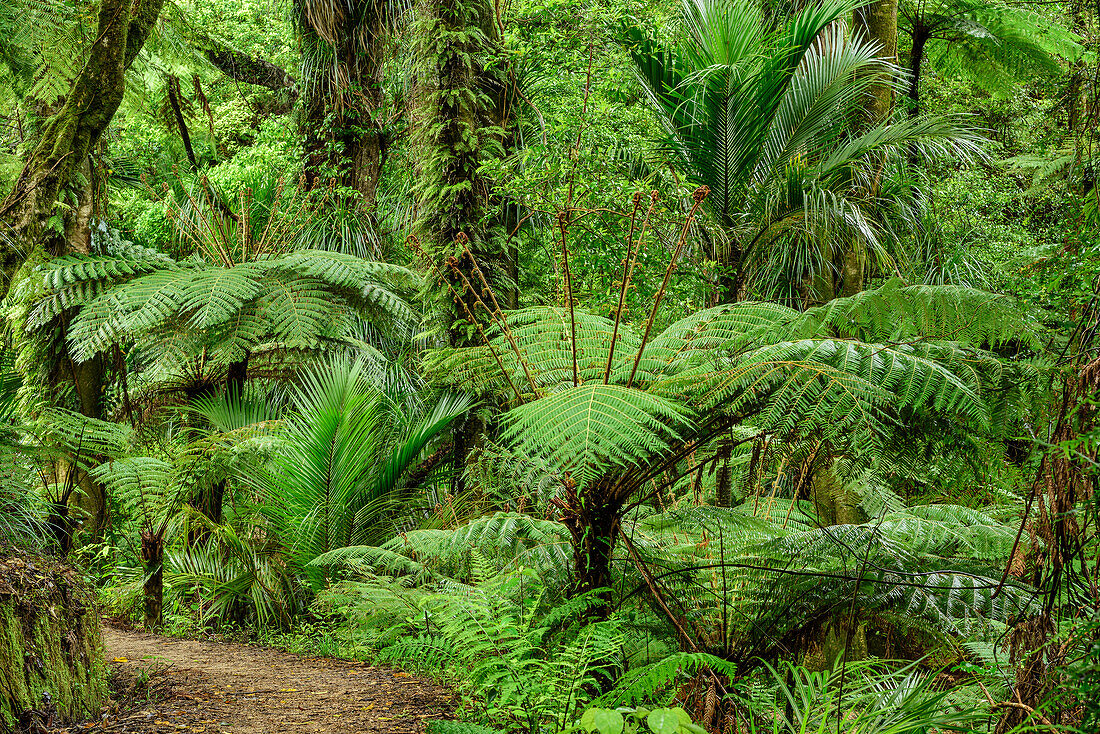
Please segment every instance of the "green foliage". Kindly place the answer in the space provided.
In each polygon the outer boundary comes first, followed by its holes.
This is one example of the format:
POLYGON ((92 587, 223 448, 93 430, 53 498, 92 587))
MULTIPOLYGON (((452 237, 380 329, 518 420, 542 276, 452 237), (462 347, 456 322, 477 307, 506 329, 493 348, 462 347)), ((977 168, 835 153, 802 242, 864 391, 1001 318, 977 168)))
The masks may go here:
POLYGON ((596 734, 636 734, 639 730, 657 734, 703 734, 705 730, 692 722, 690 715, 680 707, 651 709, 643 707, 635 708, 621 707, 616 710, 595 708, 585 710, 574 730, 596 734))
POLYGON ((566 389, 545 398, 513 409, 507 416, 508 425, 504 433, 505 440, 511 440, 517 450, 529 456, 544 457, 555 470, 563 474, 573 474, 582 485, 594 480, 611 470, 644 465, 647 460, 661 454, 670 443, 680 439, 676 431, 686 425, 688 418, 683 408, 672 401, 617 385, 590 384, 566 389))
POLYGON ((563 604, 544 616, 540 601, 546 589, 533 573, 523 571, 449 593, 437 594, 422 601, 426 632, 399 640, 380 654, 381 661, 433 661, 460 675, 460 679, 477 696, 489 720, 516 726, 534 734, 546 727, 559 732, 574 720, 596 691, 611 681, 618 669, 618 650, 622 642, 620 626, 615 620, 584 624, 582 615, 595 599, 583 596, 563 604))
POLYGON ((1032 10, 1016 7, 1009 3, 980 0, 939 0, 931 3, 901 3, 899 10, 899 28, 911 36, 924 36, 929 42, 929 58, 942 72, 960 76, 989 90, 1005 94, 1021 82, 1041 76, 1056 76, 1061 70, 1060 59, 1075 61, 1083 51, 1079 37, 1061 24, 1032 10))
MULTIPOLYGON (((895 166, 900 154, 931 156, 947 153, 965 158, 976 151, 977 136, 958 122, 942 118, 879 121, 857 133, 849 120, 861 110, 872 85, 897 77, 897 71, 880 60, 874 45, 845 35, 834 22, 857 7, 848 1, 809 4, 788 17, 767 18, 764 9, 749 0, 729 3, 689 0, 683 4, 682 21, 686 33, 672 45, 631 27, 625 33, 639 77, 668 137, 666 145, 670 160, 690 181, 708 185, 711 191, 705 205, 725 242, 717 249, 732 281, 726 300, 737 299, 750 276, 761 292, 797 292, 816 278, 834 279, 833 270, 847 248, 863 248, 883 269, 890 270, 890 218, 909 217, 915 203, 904 186, 893 188, 886 176, 904 176, 895 166)), ((832 287, 808 300, 829 300, 832 287)))
POLYGON ((269 468, 256 481, 268 500, 265 510, 279 538, 285 538, 296 567, 304 570, 311 561, 330 551, 371 541, 384 529, 388 503, 399 501, 402 483, 426 447, 472 404, 468 398, 445 394, 428 403, 395 376, 362 360, 336 359, 304 373, 292 396, 293 413, 280 436, 281 445, 269 468))
POLYGON ((708 653, 693 653, 682 652, 669 655, 653 663, 632 668, 623 675, 612 690, 602 695, 596 702, 603 704, 629 705, 647 701, 668 700, 676 695, 680 685, 700 674, 718 675, 733 679, 738 673, 736 665, 708 653))
POLYGON ((68 338, 75 359, 84 360, 114 345, 140 337, 162 339, 169 354, 177 350, 190 355, 213 336, 213 357, 226 361, 237 359, 264 341, 273 340, 291 349, 314 349, 324 341, 338 338, 358 310, 401 320, 411 316, 406 303, 381 282, 392 276, 409 282, 413 276, 397 266, 371 263, 336 253, 298 250, 282 256, 241 263, 230 267, 213 267, 197 261, 173 261, 160 254, 134 264, 130 258, 63 258, 50 262, 41 275, 51 294, 31 314, 29 325, 32 329, 49 323, 64 309, 81 306, 68 338), (130 275, 138 276, 110 288, 111 281, 130 275))
MULTIPOLYGON (((1059 726, 1092 727, 1096 681, 1088 578, 1096 553, 1095 516, 1083 495, 1064 506, 1060 476, 1029 491, 1046 440, 1087 469, 1096 459, 1094 429, 1053 441, 1062 365, 1094 353, 1097 240, 1095 233, 1095 20, 1080 8, 959 0, 899 5, 902 33, 930 33, 926 63, 912 80, 853 32, 848 0, 768 7, 753 0, 436 2, 296 0, 284 19, 259 0, 168 9, 131 73, 124 103, 47 225, 58 246, 23 258, 22 243, 3 241, 6 328, 0 335, 0 538, 49 547, 66 527, 111 613, 131 614, 163 578, 166 628, 181 635, 233 630, 304 653, 356 656, 439 677, 462 692, 461 722, 431 722, 432 734, 643 734, 993 731, 1007 701, 1034 707, 1059 726), (868 118, 869 96, 891 89, 899 101, 908 83, 930 115, 868 118), (1057 635, 1029 653, 1021 625, 1046 610, 1057 635), (279 72, 279 92, 237 78, 245 66, 279 72), (208 62, 211 46, 239 52, 232 78, 208 62), (505 311, 470 305, 488 298, 465 245, 505 311), (1065 697, 1044 705, 1026 689, 1035 681, 1065 697), (1061 562, 1058 588, 1028 586, 1061 562), (711 191, 685 226, 696 185, 711 191), (174 78, 183 126, 166 94, 174 78), (184 156, 184 126, 197 158, 184 156)), ((11 0, 0 9, 0 179, 10 184, 85 58, 93 1, 11 0)), ((1070 379, 1093 402, 1086 371, 1070 379)))
POLYGON ((196 545, 180 552, 169 554, 167 580, 170 585, 183 587, 204 601, 200 620, 205 623, 212 620, 250 622, 262 628, 271 625, 287 626, 298 608, 301 596, 296 578, 284 562, 277 545, 256 543, 230 525, 211 526, 205 521, 211 534, 204 545, 196 545))
POLYGON ((404 532, 388 540, 380 546, 353 546, 335 549, 314 559, 311 565, 333 570, 343 568, 357 573, 398 575, 419 583, 444 580, 468 583, 474 581, 476 564, 489 569, 489 573, 517 572, 524 568, 534 569, 550 588, 562 589, 566 587, 571 561, 568 533, 560 522, 540 519, 518 512, 495 512, 448 529, 421 528, 404 532))
POLYGON ((428 721, 426 729, 429 734, 497 734, 500 730, 464 721, 454 721, 439 719, 428 721))
POLYGON ((93 477, 107 486, 113 492, 128 515, 139 518, 143 528, 162 535, 172 522, 177 519, 191 488, 181 474, 180 469, 167 460, 150 456, 134 456, 105 463, 92 472, 93 477))
POLYGON ((880 734, 907 734, 911 732, 966 729, 980 721, 980 712, 950 704, 950 691, 936 690, 933 676, 921 674, 911 665, 896 671, 859 663, 817 674, 790 664, 780 669, 768 668, 776 694, 773 700, 756 703, 755 712, 760 723, 753 731, 775 734, 825 734, 840 725, 851 731, 865 731, 880 734))
POLYGON ((558 309, 528 309, 509 315, 508 334, 499 329, 489 332, 490 346, 437 352, 428 368, 451 385, 503 393, 506 384, 524 386, 523 395, 553 393, 513 409, 506 420, 513 443, 529 456, 549 458, 554 472, 572 470, 589 483, 600 468, 622 467, 662 453, 683 440, 705 441, 720 418, 780 436, 806 436, 873 455, 884 451, 883 439, 902 416, 918 411, 942 415, 979 431, 1000 423, 1020 405, 1020 375, 1028 371, 1005 362, 988 350, 1010 340, 1037 345, 1036 328, 1000 297, 957 286, 908 286, 892 280, 880 288, 800 313, 777 304, 745 302, 704 310, 672 324, 643 347, 634 326, 620 323, 614 353, 609 356, 613 321, 577 312, 575 342, 568 312, 558 309), (708 419, 694 428, 683 419, 694 410, 708 419), (580 386, 570 388, 574 347, 580 386), (496 365, 501 359, 508 381, 496 365))

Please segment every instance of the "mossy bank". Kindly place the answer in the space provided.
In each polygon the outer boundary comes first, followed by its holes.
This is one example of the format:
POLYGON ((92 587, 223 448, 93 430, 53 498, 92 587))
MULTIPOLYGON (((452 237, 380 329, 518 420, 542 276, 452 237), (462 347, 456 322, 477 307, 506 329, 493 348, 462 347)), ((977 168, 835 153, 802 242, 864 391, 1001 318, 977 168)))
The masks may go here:
POLYGON ((77 573, 70 567, 55 560, 0 547, 0 734, 17 731, 35 719, 62 721, 80 718, 97 711, 106 694, 106 673, 98 618, 93 597, 83 586, 77 573))

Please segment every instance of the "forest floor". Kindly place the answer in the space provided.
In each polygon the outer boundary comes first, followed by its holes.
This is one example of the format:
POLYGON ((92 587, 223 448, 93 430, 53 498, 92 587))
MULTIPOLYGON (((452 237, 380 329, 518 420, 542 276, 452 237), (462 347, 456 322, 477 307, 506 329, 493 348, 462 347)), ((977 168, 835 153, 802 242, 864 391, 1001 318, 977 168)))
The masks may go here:
POLYGON ((185 640, 105 627, 103 632, 106 659, 113 672, 113 696, 100 719, 58 731, 160 734, 188 732, 213 734, 358 733, 411 734, 424 731, 426 720, 448 717, 454 706, 454 695, 446 689, 401 672, 351 661, 299 656, 271 649, 218 641, 185 640))

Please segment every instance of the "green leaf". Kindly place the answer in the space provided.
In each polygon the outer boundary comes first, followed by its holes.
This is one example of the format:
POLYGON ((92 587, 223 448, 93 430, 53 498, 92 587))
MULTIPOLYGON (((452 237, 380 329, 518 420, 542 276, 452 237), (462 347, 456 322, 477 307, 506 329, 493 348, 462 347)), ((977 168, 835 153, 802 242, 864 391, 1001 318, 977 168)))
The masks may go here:
POLYGON ((617 711, 606 709, 591 709, 588 713, 592 714, 591 720, 593 728, 600 734, 620 734, 624 726, 624 719, 621 713, 617 711))
POLYGON ((680 717, 676 709, 662 708, 653 710, 646 718, 646 722, 650 729, 655 734, 678 734, 680 726, 680 717))

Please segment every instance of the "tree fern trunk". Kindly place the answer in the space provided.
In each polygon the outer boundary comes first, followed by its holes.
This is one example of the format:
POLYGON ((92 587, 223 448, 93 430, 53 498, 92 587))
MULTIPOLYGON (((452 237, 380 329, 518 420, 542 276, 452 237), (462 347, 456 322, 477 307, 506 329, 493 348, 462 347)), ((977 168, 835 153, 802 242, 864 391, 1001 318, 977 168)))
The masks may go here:
POLYGON ((180 103, 180 88, 178 78, 173 75, 169 75, 167 87, 169 104, 189 162, 193 169, 197 169, 198 165, 185 119, 183 115, 180 103))
POLYGON ((299 0, 295 4, 298 26, 304 49, 302 59, 302 85, 304 108, 301 123, 306 155, 304 174, 307 188, 323 187, 334 183, 339 187, 357 192, 359 208, 371 214, 375 208, 385 149, 381 120, 383 101, 383 68, 388 19, 386 5, 367 0, 353 0, 344 7, 330 8, 328 0, 299 0))
POLYGON ((920 114, 920 81, 925 53, 926 45, 929 39, 929 34, 927 30, 919 26, 913 28, 912 44, 909 57, 910 81, 908 90, 909 110, 909 117, 914 118, 920 114))
POLYGON ((732 488, 730 460, 732 455, 732 444, 728 441, 722 441, 718 449, 717 455, 716 500, 716 506, 724 508, 732 507, 732 488))
POLYGON ((141 535, 141 553, 144 566, 145 578, 143 585, 143 600, 144 622, 146 630, 159 630, 163 623, 163 574, 164 544, 162 535, 148 531, 143 531, 141 535))
MULTIPOLYGON (((228 484, 227 479, 218 479, 209 486, 200 490, 190 503, 193 508, 215 524, 221 524, 224 516, 224 497, 228 484)), ((241 359, 228 364, 225 381, 225 395, 232 400, 243 399, 250 358, 250 354, 246 349, 241 359)), ((193 545, 209 537, 209 530, 204 526, 190 528, 188 535, 188 544, 193 545)))
POLYGON ((594 619, 604 619, 611 614, 611 600, 610 589, 613 585, 612 565, 616 536, 619 526, 622 503, 614 499, 613 478, 578 491, 574 486, 569 488, 562 503, 562 521, 570 532, 572 545, 574 570, 572 591, 573 595, 588 593, 600 589, 606 589, 600 595, 602 602, 589 611, 594 619))

